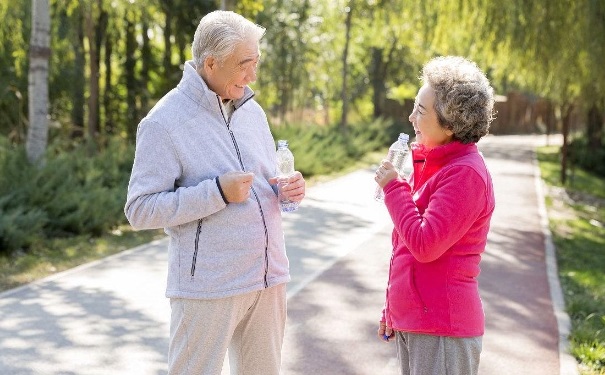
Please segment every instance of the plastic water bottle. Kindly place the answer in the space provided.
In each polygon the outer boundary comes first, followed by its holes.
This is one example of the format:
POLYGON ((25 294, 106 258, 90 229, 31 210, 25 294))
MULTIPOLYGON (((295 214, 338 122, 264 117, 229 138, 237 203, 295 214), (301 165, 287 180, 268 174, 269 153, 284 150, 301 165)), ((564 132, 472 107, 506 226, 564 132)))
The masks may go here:
POLYGON ((291 201, 282 195, 281 191, 287 184, 287 179, 295 172, 294 165, 294 157, 288 146, 288 142, 285 140, 278 140, 277 145, 277 159, 278 185, 278 196, 281 212, 291 212, 297 210, 300 202, 291 201))
MULTIPOLYGON (((397 171, 400 175, 402 174, 404 165, 409 154, 409 145, 408 147, 409 136, 405 133, 400 133, 397 141, 390 146, 386 159, 391 162, 397 171)), ((380 201, 384 201, 384 192, 382 188, 378 185, 376 189, 375 196, 375 200, 380 201)))

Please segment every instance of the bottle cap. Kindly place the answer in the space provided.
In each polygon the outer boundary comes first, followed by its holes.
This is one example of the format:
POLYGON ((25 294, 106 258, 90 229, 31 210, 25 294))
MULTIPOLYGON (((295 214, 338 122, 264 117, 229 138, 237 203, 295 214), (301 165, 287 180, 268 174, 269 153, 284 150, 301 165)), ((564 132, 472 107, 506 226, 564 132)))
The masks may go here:
POLYGON ((409 140, 409 135, 405 133, 400 133, 399 136, 399 140, 404 142, 408 142, 409 140))

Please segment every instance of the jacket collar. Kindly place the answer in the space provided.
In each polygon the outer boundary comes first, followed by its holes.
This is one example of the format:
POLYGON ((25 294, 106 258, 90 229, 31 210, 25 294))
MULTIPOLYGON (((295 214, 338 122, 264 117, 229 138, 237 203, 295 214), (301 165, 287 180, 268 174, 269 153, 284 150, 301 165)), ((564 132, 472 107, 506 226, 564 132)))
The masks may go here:
POLYGON ((423 160, 440 167, 452 160, 467 154, 479 152, 475 143, 465 144, 458 141, 453 141, 446 144, 431 149, 415 142, 411 144, 412 153, 415 161, 423 160))
POLYGON ((430 149, 413 141, 411 145, 413 161, 413 174, 412 179, 415 192, 419 188, 439 170, 453 160, 472 153, 477 153, 478 149, 475 143, 463 144, 457 140, 449 143, 430 149))
MULTIPOLYGON (((176 87, 196 103, 205 107, 209 107, 220 112, 220 96, 210 89, 205 81, 197 72, 193 61, 190 60, 185 63, 182 79, 176 87)), ((247 85, 244 89, 244 93, 243 97, 234 101, 234 108, 237 109, 254 96, 254 92, 247 85)))

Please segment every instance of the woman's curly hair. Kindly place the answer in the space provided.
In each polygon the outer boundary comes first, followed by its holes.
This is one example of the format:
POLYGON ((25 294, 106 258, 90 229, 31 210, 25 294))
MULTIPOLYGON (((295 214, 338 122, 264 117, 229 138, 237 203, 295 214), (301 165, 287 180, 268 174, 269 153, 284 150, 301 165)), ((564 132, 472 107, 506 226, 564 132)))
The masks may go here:
POLYGON ((494 118, 494 96, 493 89, 485 75, 474 62, 458 56, 446 56, 431 59, 423 68, 421 78, 422 82, 429 85, 435 92, 436 97, 434 106, 440 125, 453 131, 453 138, 465 144, 478 142, 480 138, 488 134, 490 124, 494 118))

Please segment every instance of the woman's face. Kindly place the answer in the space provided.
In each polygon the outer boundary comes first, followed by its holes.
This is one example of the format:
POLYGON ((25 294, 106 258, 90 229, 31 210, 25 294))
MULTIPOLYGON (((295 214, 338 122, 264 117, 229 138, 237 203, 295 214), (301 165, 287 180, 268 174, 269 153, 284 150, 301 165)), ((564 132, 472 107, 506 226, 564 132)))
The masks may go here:
POLYGON ((433 148, 451 142, 453 138, 453 131, 444 128, 439 124, 434 105, 436 96, 434 91, 427 83, 420 88, 416 98, 413 112, 409 115, 409 120, 412 124, 414 128, 416 137, 416 142, 429 148, 433 148))
POLYGON ((250 83, 256 81, 256 71, 260 56, 258 43, 254 41, 248 41, 237 45, 233 53, 226 58, 225 61, 221 62, 212 57, 208 57, 205 62, 204 67, 205 74, 203 75, 210 89, 219 95, 223 100, 232 99, 239 99, 243 97, 244 93, 244 88, 250 83))

